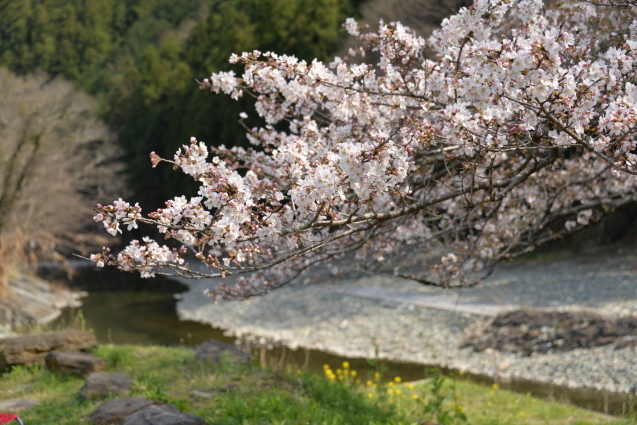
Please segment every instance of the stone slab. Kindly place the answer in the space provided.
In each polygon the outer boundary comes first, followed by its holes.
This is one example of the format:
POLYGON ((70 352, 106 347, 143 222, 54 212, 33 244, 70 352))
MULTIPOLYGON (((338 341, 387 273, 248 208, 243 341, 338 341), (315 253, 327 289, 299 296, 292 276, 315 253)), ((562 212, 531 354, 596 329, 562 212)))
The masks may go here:
POLYGON ((46 367, 49 370, 82 377, 85 377, 94 372, 100 372, 105 368, 106 362, 103 358, 87 353, 60 351, 53 351, 47 355, 45 359, 46 367))
POLYGON ((0 339, 0 370, 11 366, 20 365, 43 364, 47 355, 53 351, 65 351, 86 350, 97 346, 97 341, 95 336, 91 332, 74 330, 65 330, 61 331, 48 332, 40 334, 31 334, 8 338, 0 339))
POLYGON ((180 411, 177 407, 171 404, 163 405, 152 405, 140 410, 123 420, 122 425, 206 425, 204 419, 198 416, 180 411))
POLYGON ((86 399, 101 399, 106 398, 111 394, 122 395, 128 393, 132 385, 132 380, 123 373, 90 373, 86 379, 86 383, 79 391, 80 396, 86 399))
POLYGON ((92 421, 93 425, 120 425, 124 419, 138 411, 154 404, 156 402, 140 397, 126 397, 107 401, 99 406, 94 412, 89 415, 89 419, 92 421))

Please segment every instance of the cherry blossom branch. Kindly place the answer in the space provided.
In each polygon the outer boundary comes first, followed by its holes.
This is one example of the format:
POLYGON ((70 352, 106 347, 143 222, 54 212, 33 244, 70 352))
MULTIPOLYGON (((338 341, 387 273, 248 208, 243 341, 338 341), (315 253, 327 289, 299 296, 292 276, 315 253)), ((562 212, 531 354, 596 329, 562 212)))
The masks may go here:
MULTIPOLYGON (((325 263, 336 271, 345 262, 353 268, 391 272, 432 286, 457 287, 476 285, 501 260, 528 253, 540 245, 579 231, 617 208, 637 200, 637 14, 634 7, 600 7, 560 0, 544 4, 536 0, 476 0, 473 6, 447 19, 426 41, 400 23, 382 24, 376 33, 367 33, 351 18, 344 25, 363 45, 353 54, 376 51, 381 59, 373 66, 336 58, 331 64, 301 61, 294 57, 254 51, 232 56, 230 62, 243 65, 243 75, 221 71, 202 81, 199 87, 237 99, 245 94, 254 99, 256 112, 267 125, 246 130, 252 148, 208 147, 194 138, 170 160, 151 155, 153 166, 167 161, 200 183, 198 196, 168 200, 165 207, 142 218, 140 208, 120 200, 109 206, 98 206, 96 218, 113 235, 141 223, 153 225, 183 247, 170 249, 151 240, 136 242, 115 256, 106 251, 91 257, 99 265, 112 265, 147 276, 167 271, 194 278, 238 276, 235 286, 220 285, 209 293, 213 297, 238 298, 259 295, 299 278, 312 266, 325 263), (182 256, 189 249, 209 271, 190 270, 182 256)), ((610 0, 598 3, 609 6, 619 4, 610 0)))

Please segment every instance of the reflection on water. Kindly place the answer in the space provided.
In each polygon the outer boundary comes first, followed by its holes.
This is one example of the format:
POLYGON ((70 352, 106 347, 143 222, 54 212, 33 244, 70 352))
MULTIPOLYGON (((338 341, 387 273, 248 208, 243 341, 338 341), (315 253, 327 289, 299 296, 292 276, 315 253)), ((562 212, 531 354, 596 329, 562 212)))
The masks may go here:
MULTIPOLYGON (((213 338, 229 342, 234 340, 223 336, 223 331, 197 322, 179 320, 176 314, 175 301, 171 294, 146 291, 115 291, 111 292, 95 292, 82 299, 83 305, 81 309, 85 322, 85 328, 92 330, 100 343, 174 345, 196 345, 213 338)), ((67 309, 59 319, 58 323, 68 322, 77 314, 71 309, 67 309)))
MULTIPOLYGON (((91 292, 83 301, 82 313, 85 321, 84 328, 92 330, 100 343, 174 345, 195 346, 211 338, 233 344, 235 338, 223 336, 223 330, 196 322, 178 320, 173 293, 185 291, 183 285, 174 285, 168 282, 147 280, 140 283, 130 274, 121 273, 111 274, 87 270, 79 277, 85 282, 74 280, 74 286, 89 290, 102 289, 102 292, 91 292), (113 276, 120 284, 114 283, 113 276)), ((613 414, 620 414, 628 411, 629 395, 586 389, 573 389, 521 380, 500 382, 500 387, 524 393, 530 393, 538 397, 569 402, 582 407, 613 414)), ((258 347, 253 350, 253 355, 267 365, 277 368, 303 368, 319 374, 323 374, 323 365, 328 364, 333 368, 339 367, 345 360, 367 380, 377 369, 364 358, 345 358, 314 350, 290 350, 284 347, 268 349, 258 347)), ((405 382, 426 378, 426 366, 417 364, 385 362, 388 377, 400 376, 405 382)), ((78 313, 67 308, 57 320, 58 325, 70 322, 78 313)), ((493 385, 493 378, 488 376, 464 375, 473 380, 493 385)), ((454 371, 442 371, 448 374, 454 371)))

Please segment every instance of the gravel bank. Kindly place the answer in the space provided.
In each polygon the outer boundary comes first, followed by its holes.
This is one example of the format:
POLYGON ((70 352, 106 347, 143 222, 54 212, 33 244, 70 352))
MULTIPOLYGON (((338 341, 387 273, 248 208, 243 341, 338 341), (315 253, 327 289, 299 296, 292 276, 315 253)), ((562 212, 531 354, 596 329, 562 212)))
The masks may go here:
POLYGON ((315 349, 346 357, 373 357, 377 345, 381 358, 392 361, 435 364, 472 373, 524 379, 576 388, 589 388, 627 393, 637 382, 636 347, 615 350, 614 345, 556 353, 539 354, 531 357, 495 351, 475 352, 470 348, 458 348, 468 336, 480 333, 491 321, 490 317, 463 312, 460 307, 455 311, 424 308, 408 303, 351 296, 362 287, 396 291, 416 297, 425 295, 454 297, 460 306, 464 303, 479 303, 565 311, 593 311, 608 317, 637 315, 637 252, 598 252, 551 262, 532 261, 500 267, 481 287, 459 291, 444 291, 423 287, 416 283, 383 276, 366 277, 355 280, 329 281, 317 284, 288 286, 263 297, 239 302, 212 304, 201 292, 215 284, 209 281, 185 281, 191 288, 178 303, 179 318, 207 323, 220 328, 237 337, 285 344, 290 347, 315 349))

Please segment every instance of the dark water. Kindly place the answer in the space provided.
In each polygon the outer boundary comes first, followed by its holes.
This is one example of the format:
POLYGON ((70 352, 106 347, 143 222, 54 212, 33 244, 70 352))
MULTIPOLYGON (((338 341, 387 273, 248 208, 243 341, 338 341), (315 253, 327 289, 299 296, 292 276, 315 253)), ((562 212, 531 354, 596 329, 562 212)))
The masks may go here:
MULTIPOLYGON (((54 325, 62 326, 74 321, 73 327, 80 325, 93 331, 100 343, 131 344, 150 344, 174 346, 178 345, 195 346, 211 338, 230 343, 234 343, 234 338, 224 336, 223 330, 196 322, 179 320, 176 313, 176 301, 173 295, 187 290, 184 285, 165 279, 142 280, 132 275, 115 272, 84 269, 73 280, 71 285, 89 291, 81 309, 66 309, 54 325)), ((629 395, 587 389, 581 390, 537 383, 525 380, 499 381, 502 388, 563 402, 569 402, 578 406, 611 414, 621 414, 628 411, 628 407, 633 401, 629 395)), ((252 354, 263 362, 276 368, 302 368, 319 374, 323 374, 323 365, 328 364, 334 369, 346 361, 365 379, 372 376, 377 366, 370 364, 366 358, 345 358, 314 350, 291 350, 284 347, 255 347, 252 354)), ((427 366, 419 364, 385 362, 388 377, 399 376, 406 381, 425 379, 427 366)), ((477 375, 463 375, 467 378, 490 385, 494 383, 492 377, 477 375)), ((442 370, 449 375, 455 371, 442 370)))
POLYGON ((231 341, 223 336, 223 332, 202 324, 190 321, 179 321, 175 311, 175 301, 170 294, 142 291, 115 291, 111 292, 94 292, 82 299, 81 313, 73 309, 67 309, 57 322, 79 322, 78 314, 82 315, 85 321, 85 328, 93 332, 100 343, 130 344, 179 345, 196 345, 213 338, 231 341))

